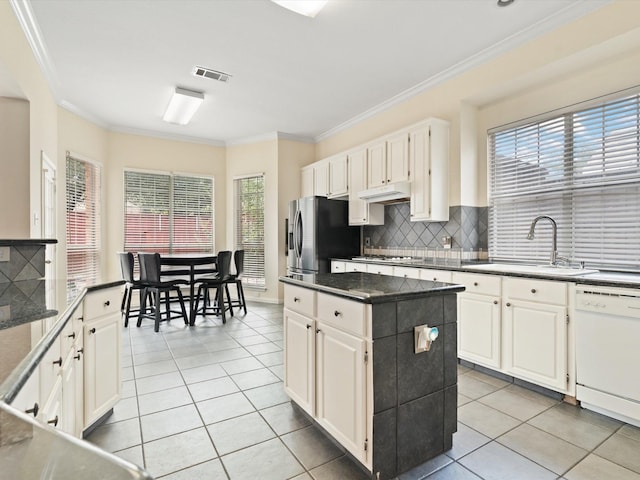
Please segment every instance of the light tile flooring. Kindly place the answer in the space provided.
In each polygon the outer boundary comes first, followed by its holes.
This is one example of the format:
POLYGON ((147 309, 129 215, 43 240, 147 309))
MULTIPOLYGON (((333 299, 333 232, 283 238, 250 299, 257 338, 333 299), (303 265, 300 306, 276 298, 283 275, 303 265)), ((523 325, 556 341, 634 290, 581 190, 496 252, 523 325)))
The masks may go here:
MULTIPOLYGON (((123 395, 112 416, 89 436, 88 440, 115 454, 147 469, 154 477, 168 480, 228 479, 295 480, 312 479, 358 480, 367 478, 338 448, 315 429, 292 405, 283 391, 283 341, 282 306, 252 303, 246 316, 237 314, 224 325, 215 317, 200 318, 192 329, 177 320, 161 324, 161 331, 154 334, 151 322, 123 330, 123 395)), ((458 431, 454 436, 453 449, 400 476, 399 480, 488 479, 640 480, 640 429, 592 412, 568 405, 460 365, 458 382, 459 390, 458 431)))

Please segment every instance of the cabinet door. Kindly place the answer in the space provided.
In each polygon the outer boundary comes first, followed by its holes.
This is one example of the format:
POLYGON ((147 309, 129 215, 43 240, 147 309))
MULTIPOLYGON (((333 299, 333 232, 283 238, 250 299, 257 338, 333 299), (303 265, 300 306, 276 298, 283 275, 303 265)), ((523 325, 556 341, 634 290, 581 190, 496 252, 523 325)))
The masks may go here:
POLYGON ((314 164, 313 168, 314 174, 314 195, 319 196, 327 197, 329 193, 329 166, 328 162, 321 162, 314 164))
POLYGON ((362 225, 368 223, 368 204, 363 200, 358 197, 358 193, 366 188, 366 150, 362 149, 349 155, 348 160, 349 176, 350 180, 349 203, 349 225, 362 225))
POLYGON ((341 197, 349 194, 348 185, 348 159, 346 155, 339 155, 341 156, 332 157, 329 161, 329 198, 341 197))
POLYGON ((489 367, 500 369, 501 365, 501 318, 500 298, 486 295, 481 295, 470 293, 459 293, 457 297, 458 307, 458 356, 463 359, 489 367))
POLYGON ((37 367, 32 373, 11 404, 15 408, 32 416, 37 417, 43 401, 40 396, 40 390, 39 386, 40 382, 40 371, 37 367))
POLYGON ((301 197, 314 196, 314 174, 313 167, 309 166, 302 169, 301 172, 301 197))
POLYGON ((316 418, 320 425, 357 458, 363 461, 366 457, 365 445, 366 435, 366 382, 365 359, 366 343, 363 339, 344 333, 321 322, 317 322, 316 331, 316 383, 317 387, 316 408, 316 418))
POLYGON ((284 387, 287 394, 302 408, 310 415, 314 415, 315 373, 314 320, 284 308, 284 360, 285 370, 284 387))
POLYGON ((62 383, 62 379, 60 375, 58 375, 49 392, 49 396, 44 402, 43 408, 39 414, 39 417, 42 422, 46 423, 52 427, 57 428, 60 424, 61 417, 62 383))
POLYGON ((77 390, 79 387, 78 382, 78 378, 76 374, 76 369, 78 362, 74 359, 75 351, 70 351, 63 364, 62 373, 62 390, 61 407, 60 422, 59 429, 71 435, 78 436, 81 432, 82 428, 78 424, 78 419, 77 412, 82 404, 78 404, 78 397, 77 390))
POLYGON ((84 334, 84 388, 85 394, 84 417, 84 428, 88 427, 113 407, 120 397, 120 340, 119 315, 108 315, 95 320, 85 319, 84 334))
POLYGON ((508 374, 560 391, 566 391, 567 387, 566 377, 567 373, 567 310, 565 306, 560 306, 514 300, 506 297, 502 315, 504 326, 503 337, 504 359, 503 367, 508 374))
POLYGON ((388 182, 392 182, 409 181, 409 137, 408 133, 403 133, 387 139, 387 165, 386 170, 388 182))
POLYGON ((367 188, 370 188, 387 184, 386 157, 386 142, 383 141, 372 145, 367 148, 367 188))

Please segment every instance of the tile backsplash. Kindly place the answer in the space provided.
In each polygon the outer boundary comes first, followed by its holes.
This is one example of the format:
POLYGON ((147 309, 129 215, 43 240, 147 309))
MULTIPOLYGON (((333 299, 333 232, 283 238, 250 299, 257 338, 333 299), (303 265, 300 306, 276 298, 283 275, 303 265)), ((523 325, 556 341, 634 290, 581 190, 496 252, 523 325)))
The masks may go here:
POLYGON ((0 261, 0 284, 4 283, 21 281, 26 280, 40 279, 44 277, 45 273, 45 245, 23 244, 25 245, 19 245, 3 246, 4 249, 8 249, 9 255, 9 261, 0 261))
POLYGON ((399 203, 385 206, 385 224, 377 226, 363 226, 363 239, 370 238, 370 250, 399 249, 413 249, 420 250, 445 248, 444 237, 452 237, 451 248, 455 250, 475 253, 480 252, 478 256, 483 257, 482 252, 486 255, 488 244, 488 207, 450 206, 449 222, 410 222, 410 203, 399 203))

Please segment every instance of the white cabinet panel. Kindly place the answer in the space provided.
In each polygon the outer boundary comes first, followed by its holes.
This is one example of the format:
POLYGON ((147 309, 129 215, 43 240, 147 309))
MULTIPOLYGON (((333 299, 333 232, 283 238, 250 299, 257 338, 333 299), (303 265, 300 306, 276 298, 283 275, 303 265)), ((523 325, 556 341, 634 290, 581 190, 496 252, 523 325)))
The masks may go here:
POLYGON ((284 313, 284 330, 285 346, 284 350, 285 356, 284 360, 285 370, 284 388, 288 395, 302 408, 308 413, 313 416, 315 412, 315 321, 285 308, 284 313))
POLYGON ((484 295, 463 292, 458 294, 457 298, 458 306, 458 357, 488 367, 500 369, 501 365, 501 313, 500 298, 484 295))
POLYGON ((329 166, 329 198, 338 198, 347 196, 349 192, 348 171, 348 159, 345 153, 331 158, 328 160, 329 166))
POLYGON ((349 181, 350 181, 349 194, 349 225, 380 225, 384 224, 384 206, 380 204, 371 204, 359 198, 358 193, 367 188, 367 149, 363 149, 352 152, 348 155, 349 181))

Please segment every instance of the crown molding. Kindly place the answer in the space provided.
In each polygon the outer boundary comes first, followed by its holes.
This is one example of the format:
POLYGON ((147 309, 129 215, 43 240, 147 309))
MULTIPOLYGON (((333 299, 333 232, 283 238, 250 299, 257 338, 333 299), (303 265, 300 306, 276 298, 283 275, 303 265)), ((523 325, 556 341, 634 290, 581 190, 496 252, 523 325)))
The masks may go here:
POLYGON ((29 0, 8 0, 31 48, 37 63, 38 63, 56 103, 61 104, 60 88, 56 72, 44 42, 38 25, 33 14, 29 0))
POLYGON ((459 75, 468 70, 509 51, 537 37, 600 8, 609 3, 611 0, 595 0, 591 2, 585 2, 581 0, 575 0, 572 3, 560 9, 553 15, 535 23, 515 34, 503 39, 491 46, 439 73, 348 120, 316 136, 313 140, 317 143, 354 126, 442 83, 459 75))
POLYGON ((287 140, 311 144, 315 144, 315 140, 311 137, 302 136, 277 131, 249 137, 245 137, 228 141, 225 142, 227 146, 236 146, 276 140, 287 140))
POLYGON ((111 126, 106 128, 111 132, 156 138, 164 140, 176 141, 195 144, 202 144, 217 147, 225 147, 226 145, 224 141, 214 140, 205 138, 161 132, 135 128, 131 127, 111 126))

